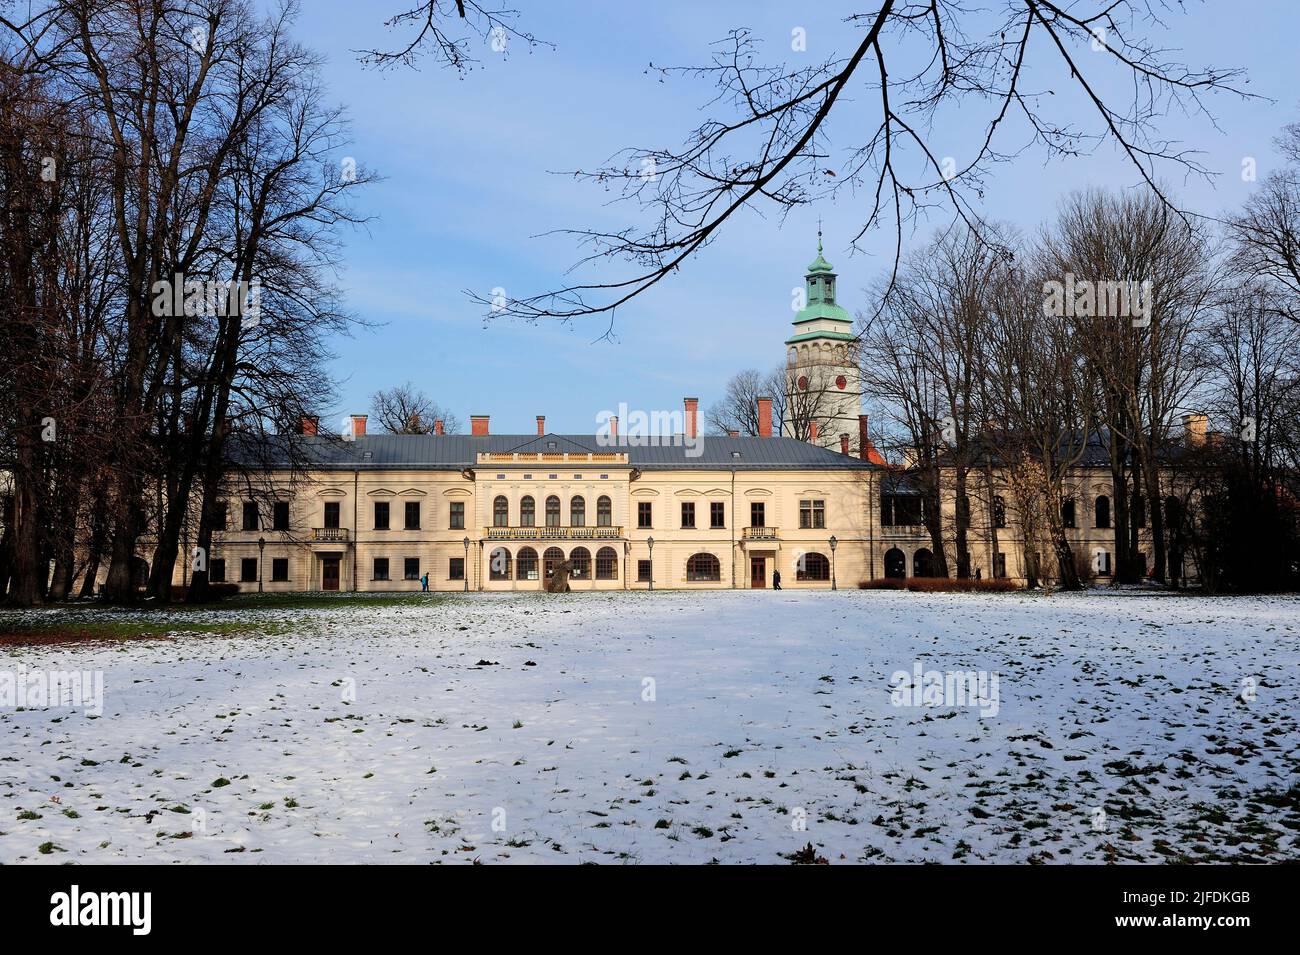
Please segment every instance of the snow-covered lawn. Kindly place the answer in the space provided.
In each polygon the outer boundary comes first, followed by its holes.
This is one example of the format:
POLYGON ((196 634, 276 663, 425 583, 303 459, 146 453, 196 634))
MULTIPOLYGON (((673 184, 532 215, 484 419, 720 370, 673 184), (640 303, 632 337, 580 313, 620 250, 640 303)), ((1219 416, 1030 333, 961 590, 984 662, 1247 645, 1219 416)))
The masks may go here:
POLYGON ((102 670, 105 708, 98 719, 68 708, 0 709, 0 862, 422 862, 777 863, 809 842, 833 864, 862 861, 1063 862, 1296 859, 1300 854, 1300 599, 1094 594, 1062 596, 768 592, 481 595, 296 611, 230 610, 251 624, 291 617, 295 627, 266 635, 188 635, 166 640, 0 648, 0 671, 102 670), (891 703, 891 676, 920 664, 924 670, 996 673, 997 707, 899 707, 891 703))

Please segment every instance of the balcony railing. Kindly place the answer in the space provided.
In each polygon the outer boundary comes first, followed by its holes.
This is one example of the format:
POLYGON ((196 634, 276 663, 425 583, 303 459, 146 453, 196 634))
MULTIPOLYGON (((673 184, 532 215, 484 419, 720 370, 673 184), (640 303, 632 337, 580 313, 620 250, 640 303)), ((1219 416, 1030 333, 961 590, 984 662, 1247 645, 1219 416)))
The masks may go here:
POLYGON ((743 528, 743 539, 748 540, 775 540, 779 538, 778 528, 766 526, 751 526, 743 528))
POLYGON ((506 527, 485 527, 485 539, 492 540, 606 540, 619 539, 624 535, 622 526, 588 526, 578 527, 556 526, 506 527))
POLYGON ((330 542, 347 542, 349 539, 349 529, 345 528, 312 528, 312 538, 315 541, 330 542))

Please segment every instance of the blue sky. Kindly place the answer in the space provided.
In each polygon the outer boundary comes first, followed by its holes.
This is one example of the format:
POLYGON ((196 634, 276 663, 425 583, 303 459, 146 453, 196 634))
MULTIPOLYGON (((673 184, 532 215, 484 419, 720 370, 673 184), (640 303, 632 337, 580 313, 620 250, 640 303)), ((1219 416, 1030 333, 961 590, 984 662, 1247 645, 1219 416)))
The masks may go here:
MULTIPOLYGON (((568 326, 489 321, 463 290, 521 295, 554 288, 580 254, 571 237, 540 235, 550 230, 637 222, 635 207, 609 203, 610 193, 556 172, 597 167, 623 147, 676 146, 703 118, 712 90, 698 79, 661 79, 646 66, 706 63, 711 45, 734 27, 750 28, 771 61, 794 63, 852 50, 862 29, 842 19, 872 4, 737 3, 662 2, 654 5, 562 0, 521 6, 521 25, 556 45, 529 50, 513 41, 503 56, 481 43, 478 66, 463 79, 432 64, 379 72, 361 65, 355 50, 396 43, 381 25, 385 16, 411 5, 407 0, 305 0, 297 35, 329 59, 324 76, 331 98, 347 106, 354 122, 354 157, 386 178, 360 193, 359 209, 375 218, 365 229, 345 235, 339 274, 352 311, 379 326, 333 342, 340 398, 330 417, 366 410, 373 390, 410 379, 468 424, 469 414, 491 414, 493 432, 532 432, 536 414, 546 414, 549 430, 592 433, 602 408, 676 409, 687 394, 708 405, 741 367, 775 367, 790 327, 790 291, 815 253, 817 217, 823 217, 827 256, 839 271, 839 299, 852 311, 865 305, 864 288, 889 264, 891 236, 868 237, 851 256, 846 247, 865 215, 865 193, 802 209, 783 220, 749 213, 682 271, 618 312, 612 340, 598 340, 608 324, 604 319, 568 326), (808 53, 790 51, 792 28, 807 30, 808 53)), ((1238 205, 1253 187, 1240 176, 1242 156, 1256 157, 1261 179, 1277 159, 1270 141, 1284 124, 1300 119, 1295 37, 1300 34, 1300 5, 1292 0, 1190 1, 1185 14, 1171 13, 1158 38, 1172 56, 1189 64, 1246 67, 1251 91, 1275 101, 1209 98, 1217 125, 1198 115, 1172 114, 1159 121, 1164 135, 1202 153, 1201 162, 1222 174, 1212 185, 1166 169, 1166 181, 1185 207, 1208 215, 1238 205)), ((1137 175, 1108 144, 1086 159, 1049 162, 1034 150, 996 170, 985 195, 984 214, 1030 231, 1051 214, 1059 197, 1081 187, 1131 188, 1137 175)), ((1093 121, 1056 64, 1038 55, 1029 75, 1035 87, 1055 89, 1054 116, 1093 121)), ((930 137, 958 159, 975 138, 986 110, 970 108, 942 117, 930 137)), ((871 92, 860 87, 831 130, 833 149, 849 149, 870 123, 871 92)), ((942 213, 921 224, 915 243, 948 220, 942 213)), ((626 274, 610 266, 580 274, 601 281, 626 274)))

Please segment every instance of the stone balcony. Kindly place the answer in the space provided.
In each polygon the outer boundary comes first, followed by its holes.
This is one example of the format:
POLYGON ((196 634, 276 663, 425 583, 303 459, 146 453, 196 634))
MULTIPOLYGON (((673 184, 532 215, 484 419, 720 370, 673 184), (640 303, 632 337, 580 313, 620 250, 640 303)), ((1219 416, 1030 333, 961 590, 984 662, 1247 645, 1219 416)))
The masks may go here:
POLYGON ((493 526, 484 528, 484 538, 488 540, 545 541, 557 540, 564 541, 588 541, 615 540, 623 537, 623 526, 584 526, 578 527, 556 526, 501 527, 493 526))

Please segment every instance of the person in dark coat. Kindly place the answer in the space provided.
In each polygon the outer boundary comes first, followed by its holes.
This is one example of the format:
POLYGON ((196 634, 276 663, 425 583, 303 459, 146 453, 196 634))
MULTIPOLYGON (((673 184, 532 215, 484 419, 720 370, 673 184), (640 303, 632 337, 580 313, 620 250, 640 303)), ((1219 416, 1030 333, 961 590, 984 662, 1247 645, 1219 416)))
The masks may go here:
POLYGON ((774 570, 773 575, 773 590, 781 590, 781 575, 779 571, 774 570))

